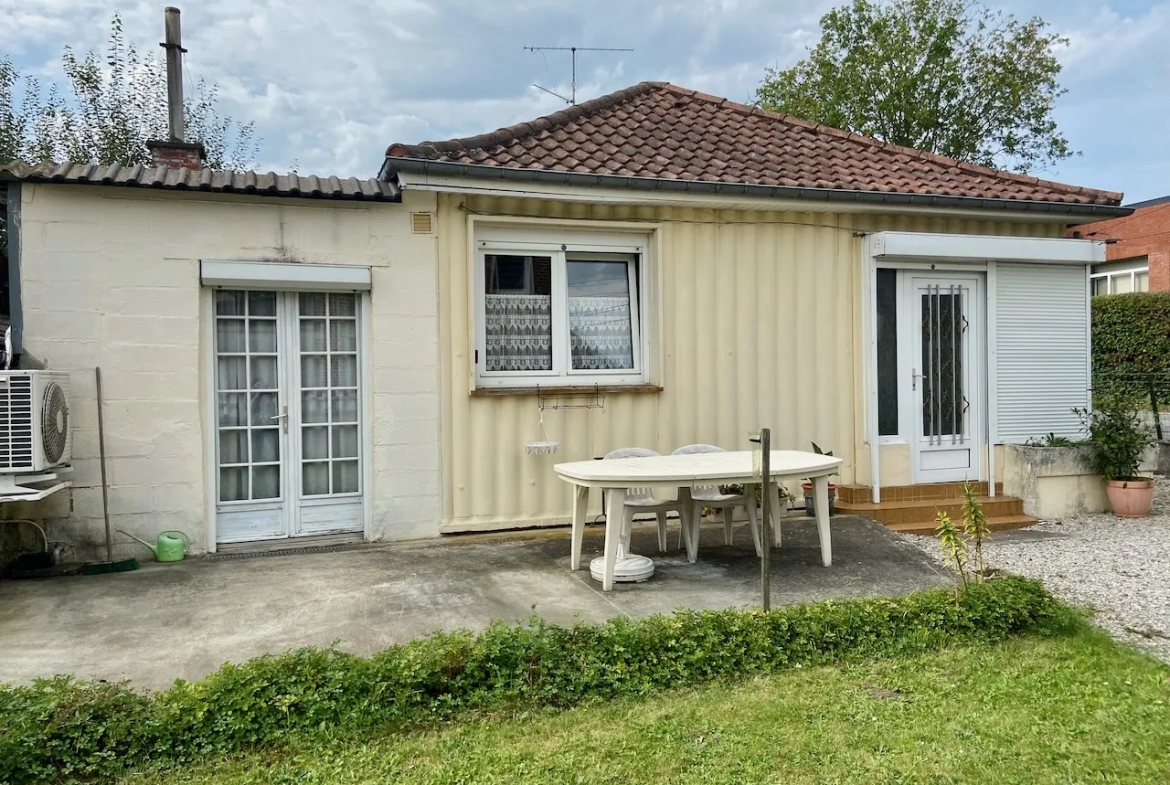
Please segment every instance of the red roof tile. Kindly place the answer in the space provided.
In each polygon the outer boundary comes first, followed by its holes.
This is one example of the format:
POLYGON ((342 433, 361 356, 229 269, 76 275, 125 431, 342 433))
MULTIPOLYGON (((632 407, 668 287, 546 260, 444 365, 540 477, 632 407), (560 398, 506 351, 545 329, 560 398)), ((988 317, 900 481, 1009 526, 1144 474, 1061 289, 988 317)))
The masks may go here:
POLYGON ((391 144, 386 156, 496 167, 673 180, 1021 201, 1112 206, 1120 205, 1121 194, 1062 184, 1008 172, 994 170, 895 145, 660 82, 644 83, 576 105, 554 114, 478 136, 412 145, 391 144))

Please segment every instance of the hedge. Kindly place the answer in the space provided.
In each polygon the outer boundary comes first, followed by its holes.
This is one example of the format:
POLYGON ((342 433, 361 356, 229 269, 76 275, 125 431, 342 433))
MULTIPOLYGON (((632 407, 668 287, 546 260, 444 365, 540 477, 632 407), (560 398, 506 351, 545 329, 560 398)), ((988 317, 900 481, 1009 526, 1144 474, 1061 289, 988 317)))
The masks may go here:
POLYGON ((164 692, 143 694, 121 684, 56 677, 25 686, 0 686, 0 782, 22 783, 105 779, 136 769, 178 766, 216 755, 278 745, 291 734, 367 732, 376 728, 407 729, 472 710, 512 710, 524 707, 558 707, 806 665, 816 665, 854 657, 911 655, 955 642, 996 641, 1013 634, 1057 629, 1071 614, 1035 581, 1002 577, 964 591, 932 590, 894 599, 866 599, 824 603, 773 610, 686 611, 636 620, 617 619, 601 625, 555 626, 536 619, 523 626, 494 625, 478 636, 467 632, 437 634, 363 658, 333 650, 304 649, 225 666, 201 682, 179 682, 164 692))
POLYGON ((1092 360, 1094 389, 1100 391, 1122 388, 1140 396, 1147 396, 1146 381, 1135 379, 1135 375, 1161 375, 1158 381, 1159 397, 1170 390, 1170 292, 1152 292, 1094 297, 1092 301, 1092 360))

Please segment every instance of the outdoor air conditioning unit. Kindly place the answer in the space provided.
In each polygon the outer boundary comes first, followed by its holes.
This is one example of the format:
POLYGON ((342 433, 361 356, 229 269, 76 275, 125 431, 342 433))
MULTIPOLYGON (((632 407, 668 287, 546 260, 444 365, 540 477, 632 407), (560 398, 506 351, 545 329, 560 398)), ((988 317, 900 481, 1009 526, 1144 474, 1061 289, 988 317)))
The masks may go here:
POLYGON ((12 474, 41 472, 70 462, 70 455, 68 391, 70 378, 67 373, 43 370, 0 370, 0 474, 12 474))

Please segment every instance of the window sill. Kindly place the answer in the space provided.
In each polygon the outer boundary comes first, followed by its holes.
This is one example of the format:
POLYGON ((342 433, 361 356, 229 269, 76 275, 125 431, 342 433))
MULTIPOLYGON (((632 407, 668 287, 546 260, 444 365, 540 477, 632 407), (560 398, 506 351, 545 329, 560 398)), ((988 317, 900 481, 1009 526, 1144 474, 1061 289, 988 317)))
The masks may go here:
POLYGON ((527 395, 540 395, 544 396, 561 395, 578 395, 598 393, 607 394, 618 394, 622 393, 639 394, 655 394, 663 392, 664 388, 653 384, 631 384, 629 385, 601 385, 501 387, 476 388, 469 393, 473 397, 489 397, 527 395))

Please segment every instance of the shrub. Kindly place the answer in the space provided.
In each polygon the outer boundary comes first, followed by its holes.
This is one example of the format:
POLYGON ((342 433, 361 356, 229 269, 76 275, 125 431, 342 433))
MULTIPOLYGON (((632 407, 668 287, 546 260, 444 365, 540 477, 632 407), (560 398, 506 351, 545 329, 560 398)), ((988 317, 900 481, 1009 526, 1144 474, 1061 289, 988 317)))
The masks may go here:
POLYGON ((1081 419, 1093 449, 1091 461, 1094 471, 1102 475, 1108 480, 1126 480, 1137 479, 1142 455, 1152 442, 1152 435, 1148 427, 1142 424, 1136 412, 1136 404, 1119 393, 1098 396, 1093 410, 1081 409, 1074 410, 1081 419))
POLYGON ((1092 301, 1092 353, 1093 387, 1095 392, 1118 392, 1148 397, 1148 379, 1155 380, 1160 400, 1170 392, 1170 291, 1094 297, 1092 301))
POLYGON ((912 654, 958 641, 994 641, 1015 633, 1056 630, 1069 619, 1069 612, 1036 582, 1006 577, 972 586, 957 597, 945 588, 892 599, 864 599, 759 611, 687 611, 637 620, 617 619, 601 625, 555 626, 534 618, 527 626, 494 625, 478 636, 466 632, 437 634, 363 658, 331 650, 304 649, 225 666, 207 678, 152 695, 139 694, 125 685, 57 677, 25 686, 0 686, 0 782, 21 783, 109 778, 136 767, 178 765, 206 757, 279 744, 291 734, 327 731, 349 733, 387 727, 405 728, 475 710, 497 710, 539 706, 558 707, 804 665, 822 664, 845 658, 912 654))

